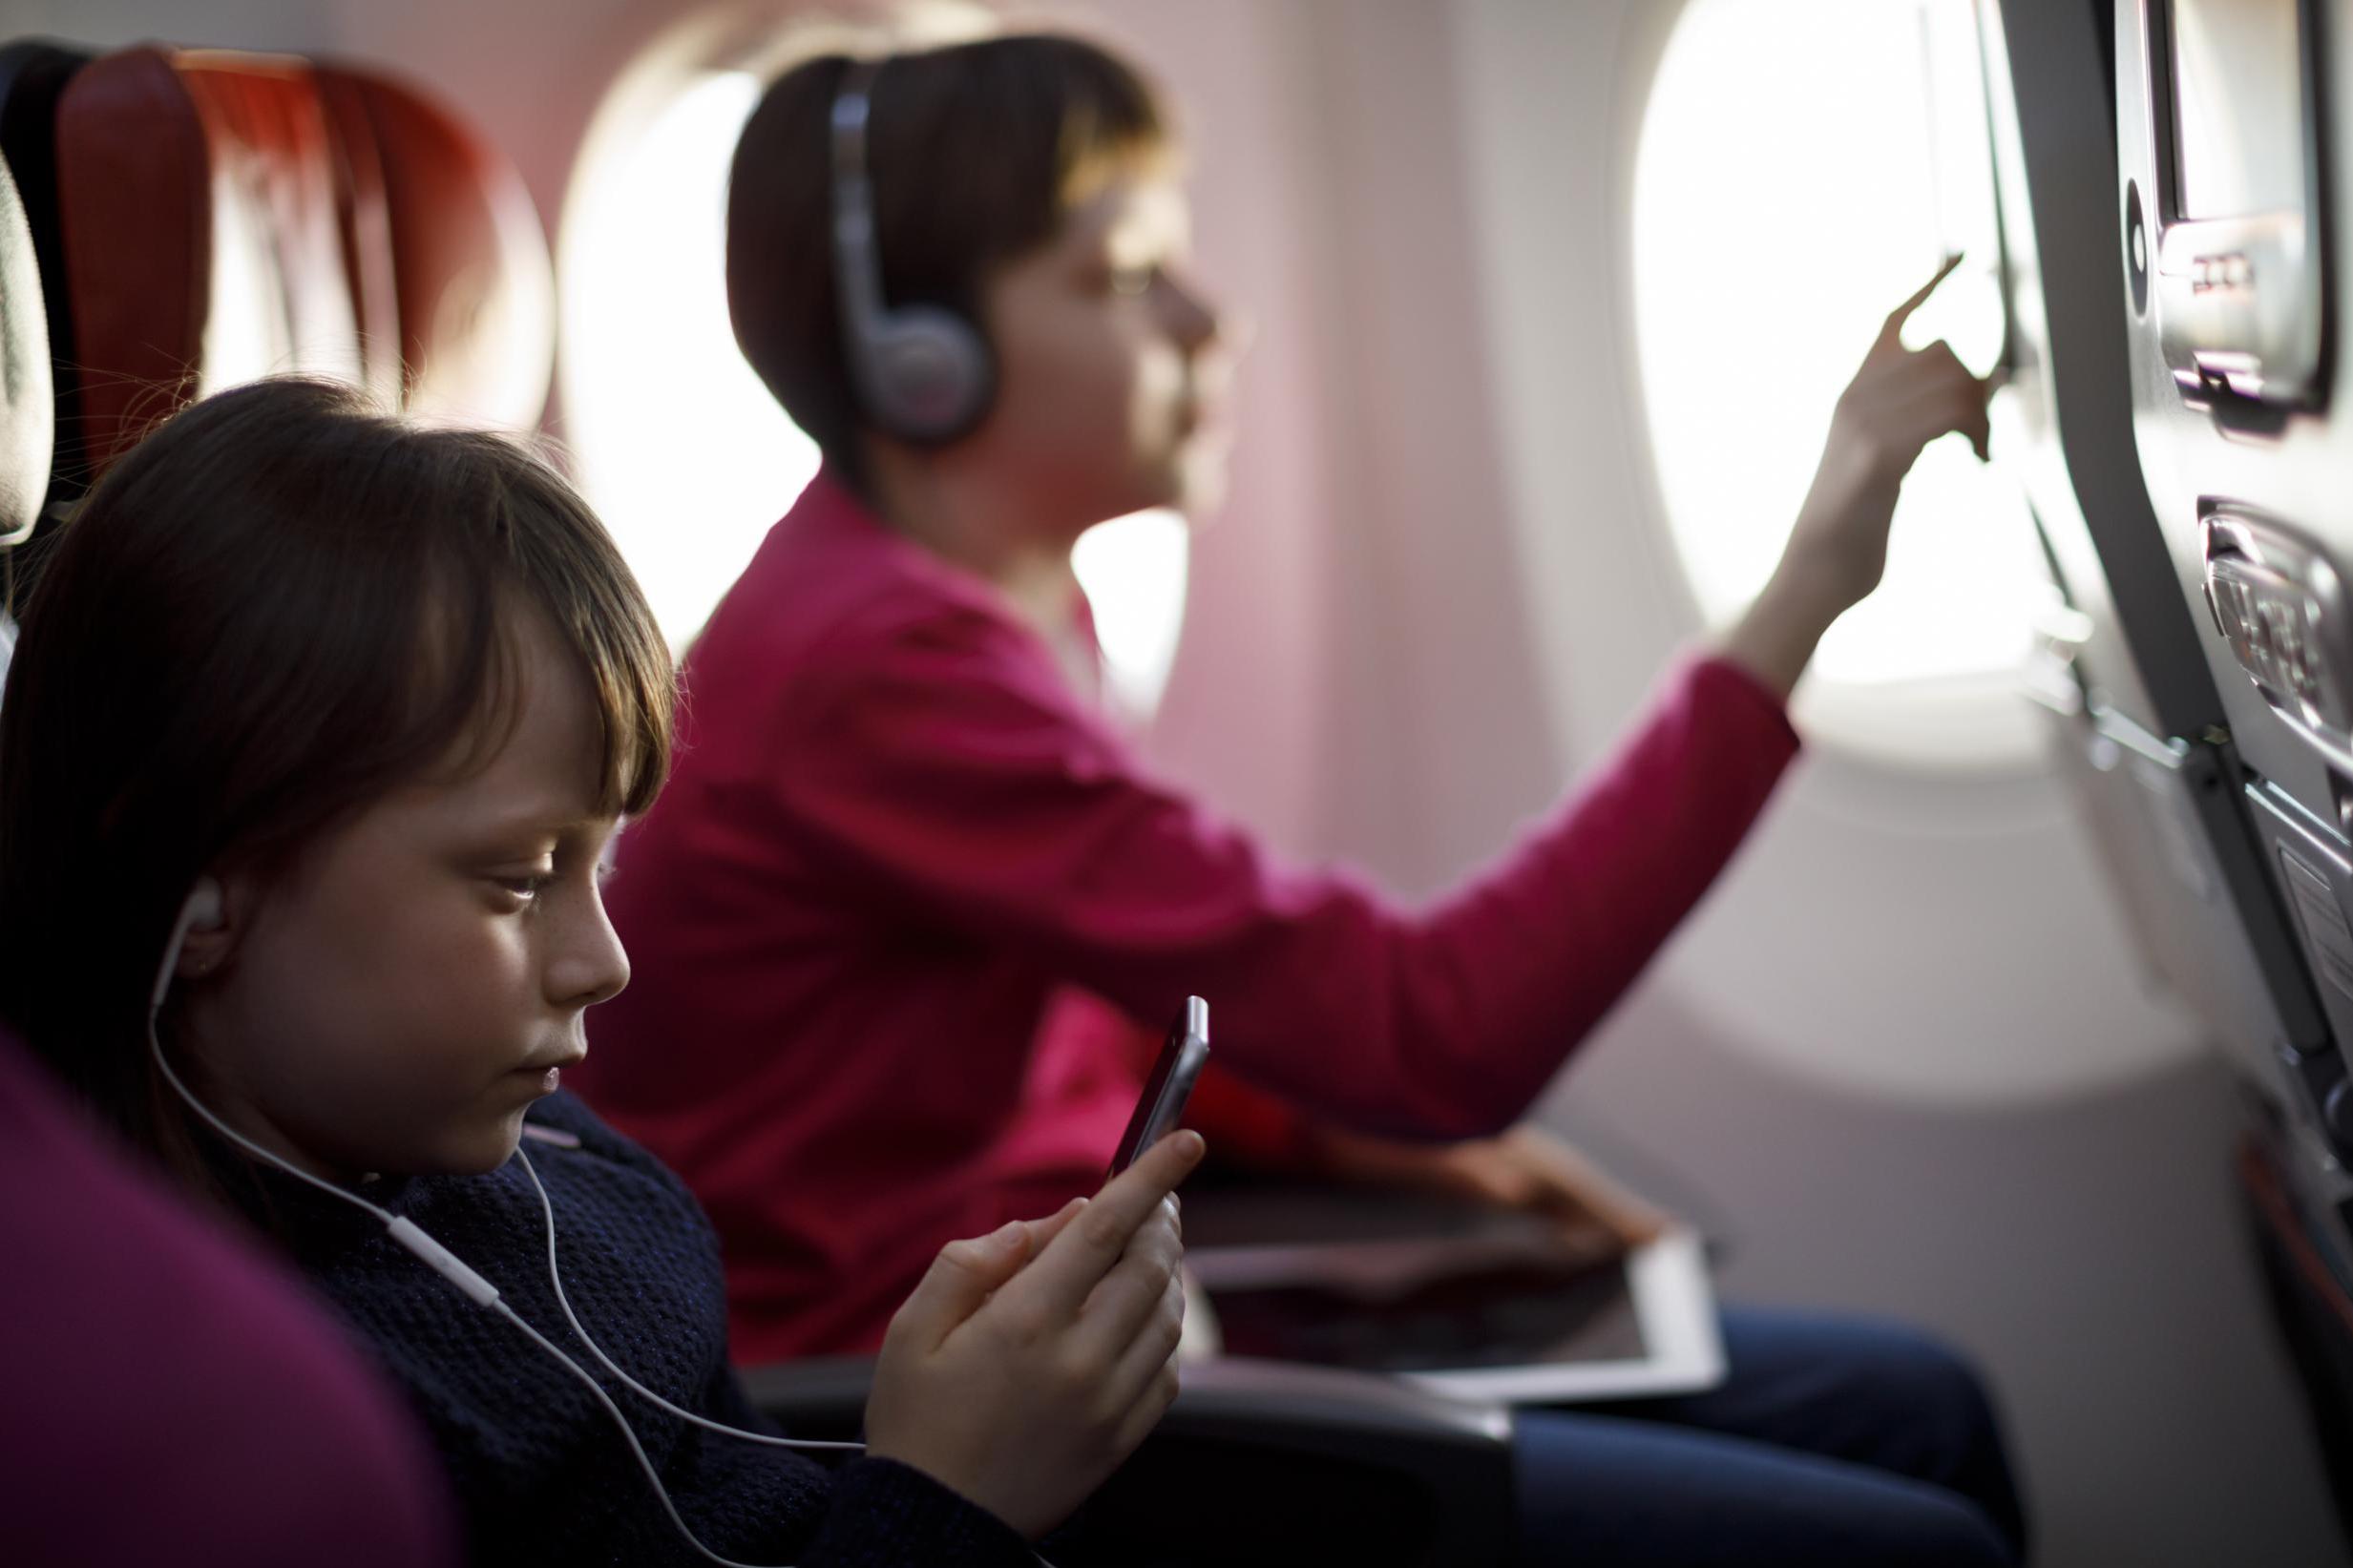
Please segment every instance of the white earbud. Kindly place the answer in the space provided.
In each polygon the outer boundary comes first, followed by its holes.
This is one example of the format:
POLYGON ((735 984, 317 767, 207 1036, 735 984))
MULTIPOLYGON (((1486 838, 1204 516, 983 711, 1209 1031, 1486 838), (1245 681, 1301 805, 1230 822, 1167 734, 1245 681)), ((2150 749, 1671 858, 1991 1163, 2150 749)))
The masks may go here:
POLYGON ((223 895, 221 884, 210 876, 199 879, 182 905, 173 926, 156 979, 150 1001, 150 1016, 160 1010, 175 975, 187 934, 193 930, 217 930, 224 922, 223 895))

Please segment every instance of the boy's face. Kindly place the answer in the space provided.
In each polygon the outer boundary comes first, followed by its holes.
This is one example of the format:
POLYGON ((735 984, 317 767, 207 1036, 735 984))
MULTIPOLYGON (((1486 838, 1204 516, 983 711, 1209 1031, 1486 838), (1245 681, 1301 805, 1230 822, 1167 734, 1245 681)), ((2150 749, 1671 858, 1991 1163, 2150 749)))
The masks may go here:
POLYGON ((248 1137, 322 1172, 471 1173, 495 1168, 514 1151, 526 1107, 557 1087, 557 1069, 583 1056, 582 1012, 625 986, 629 965, 602 909, 597 873, 616 823, 596 808, 598 722, 586 681, 537 626, 524 641, 522 706, 513 735, 488 766, 459 780, 421 782, 397 789, 309 847, 287 872, 266 883, 224 876, 230 920, 222 931, 193 935, 181 966, 179 1047, 198 1065, 207 1103, 248 1137))
POLYGON ((1223 412, 1231 361, 1215 309, 1183 276, 1189 245, 1189 209, 1173 177, 1138 172, 1114 178, 1069 212, 1055 240, 1001 269, 985 289, 986 323, 1000 376, 991 414, 972 439, 970 456, 1016 478, 1040 515, 1076 532, 1103 519, 1152 507, 1198 509, 1214 504, 1223 487, 1226 437, 1223 412))

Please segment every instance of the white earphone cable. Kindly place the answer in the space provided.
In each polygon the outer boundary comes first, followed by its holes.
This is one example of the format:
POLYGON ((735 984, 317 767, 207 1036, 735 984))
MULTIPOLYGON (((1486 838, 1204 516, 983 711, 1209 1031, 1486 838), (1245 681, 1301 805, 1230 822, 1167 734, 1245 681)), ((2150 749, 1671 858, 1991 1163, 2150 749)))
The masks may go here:
MULTIPOLYGON (((193 897, 179 913, 167 946, 147 1016, 148 1039, 154 1060, 178 1096, 217 1133, 256 1159, 380 1220, 390 1236, 473 1300, 500 1315, 581 1381, 619 1428, 666 1514, 683 1538, 701 1556, 723 1568, 785 1568, 781 1565, 746 1564, 722 1556, 704 1543, 686 1524, 626 1416, 592 1374, 500 1299, 498 1289, 410 1221, 311 1174, 236 1131, 199 1099, 172 1068, 160 1043, 158 1016, 198 905, 193 897)), ((557 1290, 568 1319, 591 1350, 624 1384, 676 1414, 721 1432, 754 1441, 783 1445, 837 1448, 864 1445, 805 1444, 734 1429, 696 1417, 643 1389, 611 1363, 581 1329, 557 1282, 557 1290)), ((544 1189, 525 1158, 525 1165, 547 1216, 551 1270, 554 1263, 554 1216, 544 1189)))
POLYGON ((557 1265, 556 1222, 552 1202, 527 1153, 518 1146, 516 1154, 538 1197, 545 1219, 549 1279, 557 1302, 576 1335, 593 1356, 612 1376, 643 1399, 682 1420, 709 1431, 751 1442, 789 1448, 855 1452, 863 1452, 867 1446, 862 1442, 798 1439, 752 1432, 713 1421, 675 1404, 637 1381, 611 1359, 590 1336, 575 1313, 563 1286, 557 1265))
MULTIPOLYGON (((235 1130, 199 1099, 172 1067, 160 1043, 159 1017, 182 948, 200 909, 193 893, 176 921, 161 962, 147 1015, 148 1043, 156 1065, 180 1099, 219 1135, 259 1160, 379 1220, 390 1237, 475 1303, 500 1315, 583 1384, 620 1431, 636 1461, 681 1537, 699 1555, 721 1568, 789 1568, 786 1565, 746 1564, 722 1556, 702 1541, 685 1522, 626 1415, 592 1373, 506 1304, 495 1286, 410 1221, 308 1172, 235 1130)), ((600 1365, 625 1387, 668 1413, 703 1429, 746 1441, 783 1448, 864 1452, 864 1443, 787 1438, 727 1426, 684 1410, 641 1384, 613 1362, 590 1337, 571 1307, 557 1270, 556 1223, 552 1202, 527 1154, 518 1146, 515 1152, 538 1198, 544 1217, 551 1286, 570 1327, 600 1365)), ((1032 1552, 1040 1568, 1052 1568, 1044 1558, 1032 1552)))
MULTIPOLYGON (((746 1564, 720 1555, 701 1540, 684 1520, 630 1423, 610 1395, 585 1369, 501 1301, 493 1304, 493 1309, 520 1330, 579 1380, 620 1428, 635 1458, 679 1535, 701 1556, 723 1568, 773 1568, 769 1565, 746 1564)), ((755 1435, 735 1432, 735 1435, 755 1435)))

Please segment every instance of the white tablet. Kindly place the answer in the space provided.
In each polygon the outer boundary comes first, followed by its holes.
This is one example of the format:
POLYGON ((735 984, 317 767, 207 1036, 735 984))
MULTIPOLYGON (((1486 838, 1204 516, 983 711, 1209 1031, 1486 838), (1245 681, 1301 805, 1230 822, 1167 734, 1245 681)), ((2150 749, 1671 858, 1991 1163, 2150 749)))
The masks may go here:
POLYGON ((1598 1265, 1574 1266, 1540 1230, 1499 1226, 1469 1234, 1189 1248, 1187 1263, 1212 1309, 1215 1337, 1225 1352, 1404 1375, 1438 1391, 1519 1403, 1602 1401, 1698 1391, 1722 1381, 1726 1365, 1702 1244, 1694 1233, 1676 1230, 1619 1260, 1598 1265))

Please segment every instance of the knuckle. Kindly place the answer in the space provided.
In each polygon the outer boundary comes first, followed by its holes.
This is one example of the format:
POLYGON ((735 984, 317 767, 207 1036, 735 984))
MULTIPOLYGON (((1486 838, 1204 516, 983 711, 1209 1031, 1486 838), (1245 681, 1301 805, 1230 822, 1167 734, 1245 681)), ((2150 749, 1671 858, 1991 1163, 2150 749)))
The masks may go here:
POLYGON ((1080 1239, 1091 1247, 1102 1251, 1116 1252, 1124 1245, 1128 1228, 1104 1205, 1091 1205, 1079 1219, 1080 1239))

